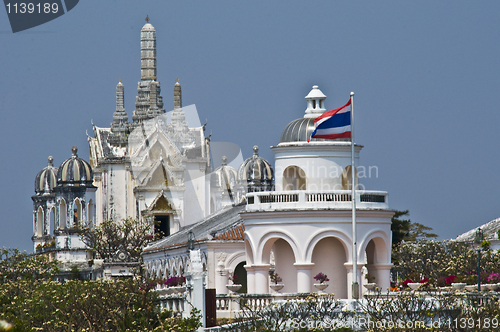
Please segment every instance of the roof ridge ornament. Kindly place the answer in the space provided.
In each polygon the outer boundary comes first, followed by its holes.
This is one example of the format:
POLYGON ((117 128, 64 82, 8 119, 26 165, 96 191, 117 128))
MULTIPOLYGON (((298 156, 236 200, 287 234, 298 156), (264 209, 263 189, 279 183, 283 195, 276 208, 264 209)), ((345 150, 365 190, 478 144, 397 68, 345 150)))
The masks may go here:
POLYGON ((150 21, 148 14, 146 18, 147 19, 145 19, 147 23, 149 23, 149 19, 150 21))

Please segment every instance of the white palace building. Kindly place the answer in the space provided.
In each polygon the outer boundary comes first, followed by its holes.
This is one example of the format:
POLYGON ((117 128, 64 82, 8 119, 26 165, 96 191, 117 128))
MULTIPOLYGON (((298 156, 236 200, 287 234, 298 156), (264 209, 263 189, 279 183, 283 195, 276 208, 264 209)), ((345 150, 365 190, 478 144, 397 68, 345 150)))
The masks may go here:
MULTIPOLYGON (((174 107, 172 112, 165 112, 156 70, 156 31, 149 22, 141 29, 141 78, 131 123, 124 105, 124 86, 120 81, 116 89, 117 105, 110 128, 94 127, 94 136, 88 138, 90 150, 89 162, 78 157, 76 147, 70 157, 57 168, 49 157, 49 165, 37 174, 33 199, 33 242, 35 251, 50 249, 52 256, 66 263, 86 263, 93 256, 74 231, 76 223, 98 224, 105 220, 119 221, 125 218, 136 218, 145 222, 156 220, 155 232, 162 232, 163 238, 148 245, 143 252, 143 263, 152 276, 162 278, 184 275, 190 268, 188 247, 199 249, 206 277, 206 288, 216 289, 216 294, 227 294, 228 277, 235 273, 243 286, 238 292, 262 294, 271 293, 269 271, 275 271, 282 279, 282 293, 307 293, 315 291, 313 277, 321 271, 331 280, 325 291, 339 298, 350 298, 353 272, 353 247, 351 213, 351 143, 343 139, 334 140, 308 139, 314 129, 314 119, 326 111, 326 95, 315 85, 306 97, 305 112, 301 118, 291 121, 284 129, 277 145, 270 147, 276 156, 273 164, 258 156, 258 149, 236 169, 228 165, 226 158, 215 171, 211 163, 210 138, 205 136, 205 126, 190 126, 186 119, 187 108, 183 107, 180 82, 174 84, 174 107)), ((391 251, 391 218, 394 212, 389 209, 387 191, 356 190, 358 284, 364 284, 363 274, 369 273, 383 290, 390 286, 391 251)), ((355 145, 355 159, 357 164, 362 146, 355 145)))

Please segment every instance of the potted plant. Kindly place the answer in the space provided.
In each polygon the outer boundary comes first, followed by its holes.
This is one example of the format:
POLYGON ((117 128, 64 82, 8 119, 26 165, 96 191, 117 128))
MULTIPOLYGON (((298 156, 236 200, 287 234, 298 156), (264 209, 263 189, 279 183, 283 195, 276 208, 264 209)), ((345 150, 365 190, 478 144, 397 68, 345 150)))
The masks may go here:
POLYGON ((464 281, 464 277, 462 276, 456 276, 456 277, 451 284, 454 289, 457 290, 463 290, 467 284, 464 281))
POLYGON ((237 275, 233 273, 228 279, 233 283, 229 285, 229 284, 225 286, 230 290, 230 291, 235 292, 239 290, 242 286, 238 281, 238 277, 237 275))
POLYGON ((284 286, 284 284, 281 284, 282 280, 282 279, 276 272, 272 272, 272 273, 270 276, 271 281, 275 284, 273 284, 270 285, 271 289, 277 291, 281 290, 284 286))
POLYGON ((466 284, 465 289, 468 291, 477 291, 477 275, 473 274, 470 274, 466 279, 467 286, 466 284))
POLYGON ((366 289, 370 291, 376 288, 376 283, 374 282, 376 278, 375 276, 371 276, 368 272, 365 276, 365 278, 367 281, 367 283, 363 285, 366 289))
POLYGON ((498 283, 500 280, 500 274, 495 272, 492 272, 487 278, 486 276, 486 281, 487 285, 486 286, 488 290, 492 290, 493 291, 497 289, 498 287, 498 283))
POLYGON ((326 288, 327 288, 329 284, 325 282, 329 281, 327 275, 320 272, 314 278, 315 280, 319 282, 320 283, 314 283, 314 286, 321 292, 326 288))

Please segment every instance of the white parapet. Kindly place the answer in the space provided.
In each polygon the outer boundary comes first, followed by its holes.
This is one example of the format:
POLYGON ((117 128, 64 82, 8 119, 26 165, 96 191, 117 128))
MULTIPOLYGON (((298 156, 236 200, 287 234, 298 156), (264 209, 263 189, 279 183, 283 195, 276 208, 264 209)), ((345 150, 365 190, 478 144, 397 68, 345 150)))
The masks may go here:
MULTIPOLYGON (((281 191, 259 192, 248 193, 246 196, 247 200, 247 205, 246 209, 248 212, 259 211, 285 210, 294 209, 299 210, 316 209, 352 209, 351 190, 318 191, 298 190, 293 191, 281 191)), ((384 191, 378 191, 358 190, 356 193, 356 209, 365 210, 385 210, 389 209, 388 198, 388 193, 384 191)))

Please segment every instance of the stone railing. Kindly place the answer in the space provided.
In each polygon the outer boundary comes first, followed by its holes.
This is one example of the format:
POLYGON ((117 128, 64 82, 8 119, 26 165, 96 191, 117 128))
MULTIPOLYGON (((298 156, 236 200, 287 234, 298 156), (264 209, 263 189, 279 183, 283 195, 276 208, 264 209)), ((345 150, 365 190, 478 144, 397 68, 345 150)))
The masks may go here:
POLYGON ((311 294, 305 293, 287 293, 285 294, 278 293, 274 294, 230 294, 232 295, 224 294, 217 294, 216 298, 217 318, 234 318, 239 313, 241 309, 247 309, 251 311, 258 311, 276 301, 287 300, 293 300, 305 298, 311 294))
MULTIPOLYGON (((295 190, 293 191, 254 192, 246 194, 247 200, 247 211, 277 210, 298 209, 352 209, 352 194, 350 190, 319 191, 295 190)), ((388 209, 388 193, 383 191, 378 191, 356 190, 356 208, 361 210, 366 209, 388 209)))

